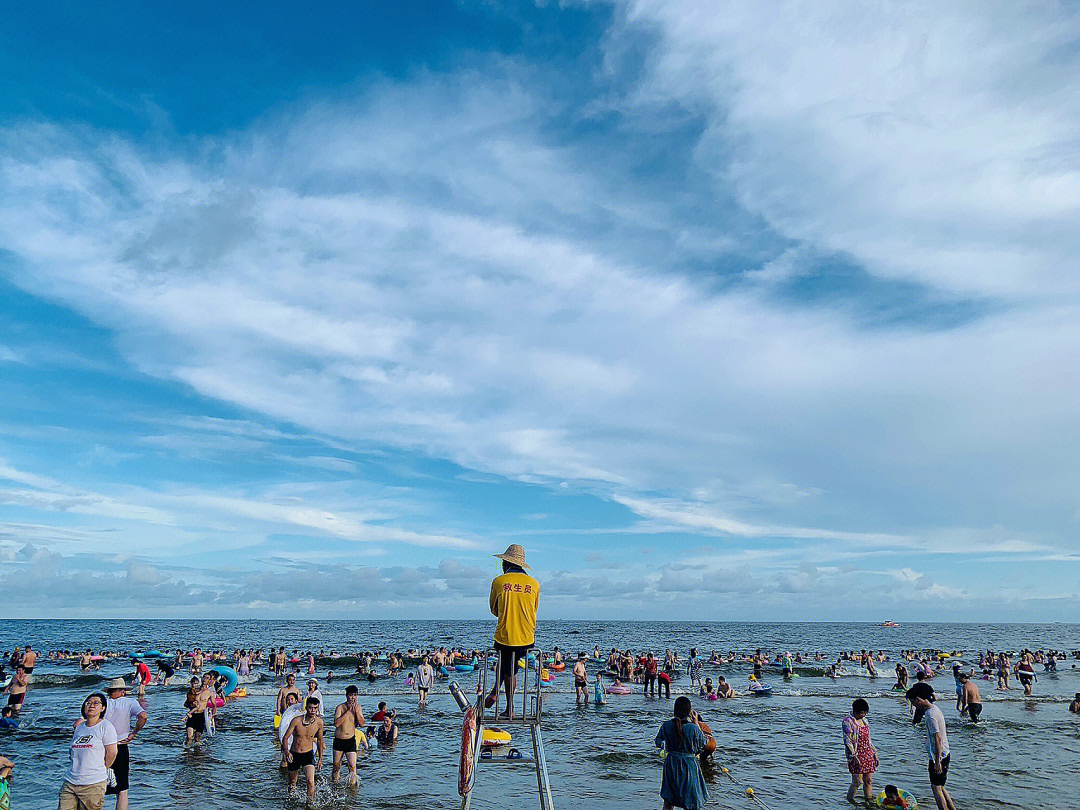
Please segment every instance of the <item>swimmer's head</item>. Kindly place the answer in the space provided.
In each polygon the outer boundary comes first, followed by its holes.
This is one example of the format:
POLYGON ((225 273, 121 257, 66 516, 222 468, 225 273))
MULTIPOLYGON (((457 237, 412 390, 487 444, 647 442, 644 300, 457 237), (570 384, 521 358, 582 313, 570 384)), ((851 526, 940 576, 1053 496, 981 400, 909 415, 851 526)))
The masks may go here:
POLYGON ((286 695, 286 705, 289 706, 293 705, 299 702, 299 698, 297 694, 293 692, 291 692, 286 695))
POLYGON ((892 799, 896 799, 900 798, 899 791, 896 785, 889 784, 885 786, 884 791, 886 797, 892 799))
POLYGON ((346 687, 345 692, 346 698, 358 695, 358 688, 354 685, 351 684, 346 687))

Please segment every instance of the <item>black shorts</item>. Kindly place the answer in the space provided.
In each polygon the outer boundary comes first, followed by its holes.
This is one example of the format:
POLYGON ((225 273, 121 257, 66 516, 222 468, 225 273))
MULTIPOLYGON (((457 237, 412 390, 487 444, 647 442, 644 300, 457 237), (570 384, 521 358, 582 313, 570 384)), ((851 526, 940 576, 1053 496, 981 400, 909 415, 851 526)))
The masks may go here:
POLYGON ((508 646, 495 642, 494 646, 497 651, 501 653, 500 658, 500 679, 505 679, 514 675, 516 666, 520 660, 526 656, 531 645, 517 646, 508 646))
POLYGON ((579 689, 583 689, 587 687, 587 681, 579 678, 575 678, 575 687, 579 689))
POLYGON ((32 674, 32 673, 34 669, 33 665, 28 667, 24 666, 24 671, 27 675, 32 674))
POLYGON ((972 703, 967 705, 967 711, 971 720, 977 722, 982 710, 982 703, 972 703))
POLYGON ((188 718, 185 724, 187 728, 189 728, 198 733, 203 733, 206 729, 205 714, 202 712, 198 712, 188 718))
POLYGON ((129 749, 127 744, 118 744, 116 757, 111 767, 116 780, 116 786, 109 785, 106 790, 106 795, 114 795, 129 789, 129 749))
POLYGON ((7 703, 8 706, 19 707, 23 702, 27 693, 25 691, 20 693, 10 693, 7 703))
POLYGON ((355 753, 357 749, 356 739, 354 735, 353 737, 344 738, 334 737, 332 746, 332 750, 347 753, 351 752, 355 753))
POLYGON ((1033 683, 1033 676, 1029 674, 1020 673, 1018 677, 1022 685, 1027 686, 1033 683))
POLYGON ((950 759, 948 755, 942 759, 940 772, 935 771, 934 766, 934 762, 931 760, 928 765, 929 780, 932 786, 944 786, 946 783, 950 759))
POLYGON ((304 752, 292 752, 292 758, 287 767, 289 771, 298 771, 304 767, 309 765, 314 766, 314 750, 304 752))

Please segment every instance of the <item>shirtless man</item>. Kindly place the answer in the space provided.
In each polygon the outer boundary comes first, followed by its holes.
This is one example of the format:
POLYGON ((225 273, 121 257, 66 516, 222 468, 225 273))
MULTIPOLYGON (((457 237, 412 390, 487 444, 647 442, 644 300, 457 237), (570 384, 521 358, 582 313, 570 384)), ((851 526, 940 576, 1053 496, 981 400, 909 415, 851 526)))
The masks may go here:
POLYGON ((79 666, 81 671, 87 671, 92 668, 93 664, 91 651, 88 648, 79 658, 79 666))
POLYGON ((982 708, 981 697, 977 686, 968 673, 961 672, 958 677, 961 685, 961 705, 960 710, 961 714, 967 713, 973 723, 978 723, 982 708))
POLYGON ((21 663, 27 675, 30 675, 33 671, 38 655, 38 653, 32 649, 32 646, 28 643, 25 648, 21 663))
POLYGON ((576 699, 577 705, 589 704, 587 670, 585 660, 585 654, 581 653, 573 668, 572 673, 574 677, 576 699))
POLYGON ((16 715, 19 713, 26 695, 27 688, 31 679, 21 663, 16 667, 16 671, 4 693, 8 695, 7 705, 11 707, 16 715))
POLYGON ((291 673, 287 675, 285 685, 279 689, 276 702, 276 714, 281 716, 286 706, 286 696, 290 693, 295 694, 298 699, 301 697, 298 689, 295 684, 296 678, 295 674, 291 673))
POLYGON ((334 717, 333 765, 332 781, 337 782, 340 774, 342 756, 346 759, 349 772, 348 786, 355 787, 358 783, 356 764, 357 745, 356 738, 356 729, 366 727, 362 709, 358 701, 358 688, 354 685, 349 685, 345 691, 345 701, 337 706, 334 717))
POLYGON ((1071 713, 1080 714, 1080 692, 1077 692, 1074 698, 1069 707, 1069 710, 1071 713))
POLYGON ((307 698, 304 715, 294 718, 282 739, 282 749, 288 765, 290 791, 297 785, 300 771, 303 770, 307 785, 307 795, 309 805, 315 798, 315 774, 320 769, 324 750, 323 732, 324 728, 323 720, 319 715, 319 701, 314 698, 307 698))
POLYGON ((199 741, 206 730, 206 720, 205 713, 210 702, 215 694, 212 683, 212 676, 208 673, 202 680, 198 690, 195 694, 191 706, 185 716, 184 721, 186 732, 185 747, 199 741))

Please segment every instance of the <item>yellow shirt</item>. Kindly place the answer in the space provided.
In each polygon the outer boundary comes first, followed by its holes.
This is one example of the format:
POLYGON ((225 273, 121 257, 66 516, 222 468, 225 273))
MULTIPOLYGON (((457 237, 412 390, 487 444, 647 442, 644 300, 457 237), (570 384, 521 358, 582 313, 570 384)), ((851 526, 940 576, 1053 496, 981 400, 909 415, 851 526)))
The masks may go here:
POLYGON ((507 646, 528 646, 533 644, 539 600, 539 584, 537 580, 525 573, 509 572, 496 577, 492 583, 489 601, 491 613, 499 618, 494 638, 497 643, 507 646))

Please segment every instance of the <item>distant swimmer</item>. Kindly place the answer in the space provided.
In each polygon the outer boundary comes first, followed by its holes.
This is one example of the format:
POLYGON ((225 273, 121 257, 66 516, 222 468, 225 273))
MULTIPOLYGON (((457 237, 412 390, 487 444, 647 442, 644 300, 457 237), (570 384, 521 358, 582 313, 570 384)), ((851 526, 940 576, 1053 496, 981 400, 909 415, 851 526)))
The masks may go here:
POLYGON ((1074 697, 1073 701, 1069 704, 1069 712, 1076 714, 1080 714, 1080 692, 1077 692, 1074 697))
POLYGON ((336 707, 334 718, 335 735, 333 742, 333 762, 332 781, 337 782, 340 774, 342 758, 345 758, 349 773, 349 786, 356 786, 358 782, 356 760, 358 747, 357 742, 357 730, 366 727, 362 708, 358 701, 358 688, 354 685, 348 685, 345 691, 345 701, 336 707))
POLYGON ((718 675, 718 680, 716 688, 716 692, 719 698, 728 699, 735 697, 735 692, 732 686, 728 683, 723 675, 718 675))
POLYGON ((21 663, 25 671, 28 675, 32 673, 34 669, 38 655, 33 649, 30 643, 27 643, 22 658, 21 663))
POLYGON ((172 665, 164 658, 159 658, 156 664, 159 676, 160 682, 163 686, 168 686, 170 679, 174 676, 175 671, 172 665))
POLYGON ((909 680, 909 673, 906 667, 902 662, 898 662, 895 667, 897 682, 893 688, 897 690, 905 690, 908 688, 909 680))
POLYGON ((1025 654, 1017 665, 1016 670, 1016 674, 1024 690, 1025 695, 1033 695, 1033 685, 1037 678, 1032 663, 1032 659, 1030 654, 1025 654))
POLYGON ((19 723, 15 715, 14 709, 10 706, 4 706, 0 711, 0 730, 12 730, 19 728, 19 723))
POLYGON ((398 726, 395 721, 396 713, 384 713, 381 724, 375 727, 374 735, 379 744, 385 746, 392 745, 397 741, 399 731, 398 726))
POLYGON ((322 702, 323 700, 322 695, 318 687, 318 683, 316 679, 313 678, 308 681, 308 694, 305 698, 315 698, 319 703, 319 715, 322 716, 322 702))
POLYGON ((576 702, 578 705, 589 704, 587 667, 586 666, 586 654, 581 651, 573 668, 572 672, 575 684, 575 690, 576 702))
POLYGON ((296 695, 299 701, 300 695, 299 689, 296 686, 296 678, 295 674, 291 673, 286 676, 285 685, 279 689, 276 700, 276 714, 282 715, 286 706, 286 696, 291 693, 296 695))
POLYGON ((321 767, 324 750, 323 732, 324 728, 323 720, 319 715, 320 706, 318 699, 309 697, 306 702, 304 714, 293 719, 283 737, 281 743, 288 769, 290 790, 296 787, 300 772, 303 771, 307 786, 307 794, 309 805, 315 798, 315 774, 321 767))
POLYGON ((416 685, 419 698, 418 704, 421 709, 426 706, 428 693, 433 685, 435 674, 428 657, 424 656, 421 663, 416 672, 416 685))
POLYGON ((981 696, 978 688, 975 682, 971 677, 970 673, 960 673, 959 678, 961 685, 961 703, 960 710, 961 714, 967 714, 973 723, 977 723, 982 710, 981 696))
POLYGON ((20 663, 16 668, 15 673, 7 687, 5 688, 4 693, 8 695, 7 705, 11 707, 16 714, 20 712, 25 699, 30 679, 23 666, 20 663))

